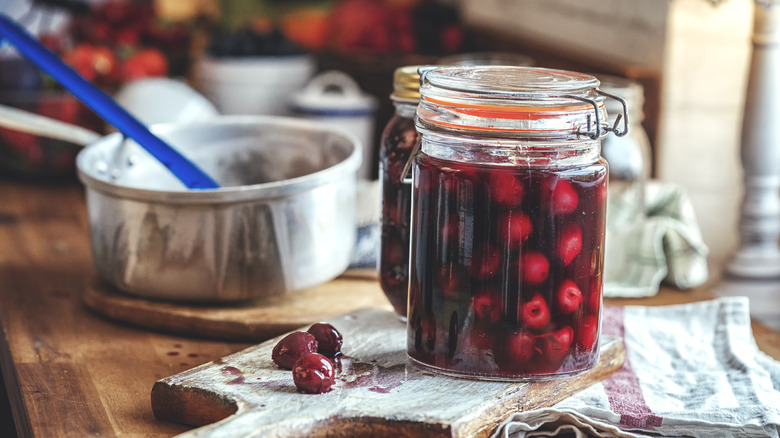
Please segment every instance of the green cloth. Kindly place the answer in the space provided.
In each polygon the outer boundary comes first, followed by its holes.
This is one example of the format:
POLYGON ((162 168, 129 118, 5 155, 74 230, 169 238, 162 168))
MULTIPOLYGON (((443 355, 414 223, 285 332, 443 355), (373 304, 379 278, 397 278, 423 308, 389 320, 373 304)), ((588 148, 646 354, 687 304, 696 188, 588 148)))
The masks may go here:
POLYGON ((645 297, 657 294, 661 283, 681 289, 686 289, 702 285, 708 278, 707 258, 708 250, 703 241, 690 199, 683 188, 674 184, 650 180, 645 186, 644 194, 646 217, 637 219, 636 193, 629 189, 623 191, 619 185, 610 186, 608 198, 607 223, 604 270, 604 297, 645 297))

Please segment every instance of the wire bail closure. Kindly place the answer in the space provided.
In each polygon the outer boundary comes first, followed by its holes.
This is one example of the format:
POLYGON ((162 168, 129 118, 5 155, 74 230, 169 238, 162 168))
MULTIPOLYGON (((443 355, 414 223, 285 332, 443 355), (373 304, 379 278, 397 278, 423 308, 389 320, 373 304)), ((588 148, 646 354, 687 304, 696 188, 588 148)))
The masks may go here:
POLYGON ((577 135, 585 135, 594 140, 599 138, 606 132, 611 132, 620 138, 627 134, 629 127, 628 109, 626 101, 619 96, 596 89, 595 92, 599 94, 616 100, 622 105, 623 113, 616 116, 614 124, 610 127, 606 121, 602 124, 600 118, 598 107, 598 103, 593 99, 572 95, 564 95, 563 97, 569 98, 590 104, 594 108, 595 118, 595 124, 592 116, 588 113, 587 120, 586 131, 580 129, 577 135), (623 123, 623 129, 617 128, 622 119, 623 123))
MULTIPOLYGON (((595 99, 568 94, 561 96, 586 103, 592 106, 594 110, 594 114, 587 114, 587 125, 578 129, 577 136, 586 136, 593 140, 599 139, 603 135, 610 132, 619 137, 623 137, 628 133, 629 127, 628 107, 625 99, 611 93, 606 92, 596 88, 594 91, 598 94, 618 101, 622 107, 622 114, 618 114, 615 119, 614 123, 610 126, 607 121, 602 122, 599 110, 599 104, 595 99), (622 129, 620 126, 622 120, 622 129)), ((401 183, 408 184, 412 184, 412 176, 410 173, 413 162, 421 147, 421 139, 419 136, 402 171, 401 176, 401 183)), ((420 76, 420 88, 425 84, 427 74, 439 67, 436 66, 422 66, 417 69, 420 76)))
POLYGON ((421 140, 418 135, 417 140, 405 164, 401 174, 401 183, 406 184, 412 184, 412 175, 410 175, 410 171, 414 160, 421 147, 421 140))

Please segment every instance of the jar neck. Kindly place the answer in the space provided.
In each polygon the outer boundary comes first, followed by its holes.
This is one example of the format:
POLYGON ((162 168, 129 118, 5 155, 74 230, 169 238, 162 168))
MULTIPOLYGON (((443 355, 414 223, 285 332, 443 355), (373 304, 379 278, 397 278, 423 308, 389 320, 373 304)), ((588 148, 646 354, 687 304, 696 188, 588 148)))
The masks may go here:
POLYGON ((479 136, 453 135, 446 133, 431 131, 420 131, 421 151, 426 154, 439 159, 485 165, 524 167, 548 167, 557 168, 581 166, 597 162, 600 158, 601 140, 582 139, 578 140, 539 140, 498 138, 487 138, 479 136))
POLYGON ((393 99, 393 103, 395 110, 396 115, 407 118, 414 118, 419 101, 404 100, 398 99, 393 99))

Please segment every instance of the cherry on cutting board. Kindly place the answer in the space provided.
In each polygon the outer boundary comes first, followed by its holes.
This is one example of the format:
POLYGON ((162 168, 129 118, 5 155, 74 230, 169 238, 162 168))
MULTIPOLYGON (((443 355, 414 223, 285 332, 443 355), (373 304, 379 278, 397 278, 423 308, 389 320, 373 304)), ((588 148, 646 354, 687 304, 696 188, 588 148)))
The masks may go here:
POLYGON ((318 348, 318 343, 314 336, 310 333, 301 331, 296 331, 282 338, 276 345, 272 351, 272 359, 275 364, 282 368, 288 369, 292 369, 297 360, 304 355, 308 353, 316 353, 318 348))
POLYGON ((328 357, 333 357, 341 353, 341 349, 343 342, 343 336, 333 325, 323 322, 313 324, 308 330, 308 333, 312 334, 318 343, 317 352, 328 357))
POLYGON ((318 353, 308 353, 300 357, 295 363, 292 370, 294 384, 299 392, 314 394, 329 392, 335 382, 335 374, 333 365, 329 359, 323 355, 318 353))

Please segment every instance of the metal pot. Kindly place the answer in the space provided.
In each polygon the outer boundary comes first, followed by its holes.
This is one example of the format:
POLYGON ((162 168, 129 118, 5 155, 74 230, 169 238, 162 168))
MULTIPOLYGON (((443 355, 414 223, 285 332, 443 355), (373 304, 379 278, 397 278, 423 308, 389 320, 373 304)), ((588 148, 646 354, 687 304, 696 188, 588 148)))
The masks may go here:
POLYGON ((174 146, 222 185, 219 190, 189 191, 141 147, 117 133, 103 137, 80 152, 77 158, 78 177, 85 184, 94 259, 99 276, 123 291, 147 297, 175 301, 233 301, 276 295, 326 282, 346 270, 356 237, 356 175, 361 162, 361 146, 352 135, 306 120, 266 116, 223 116, 194 124, 153 125, 152 131, 174 146))

